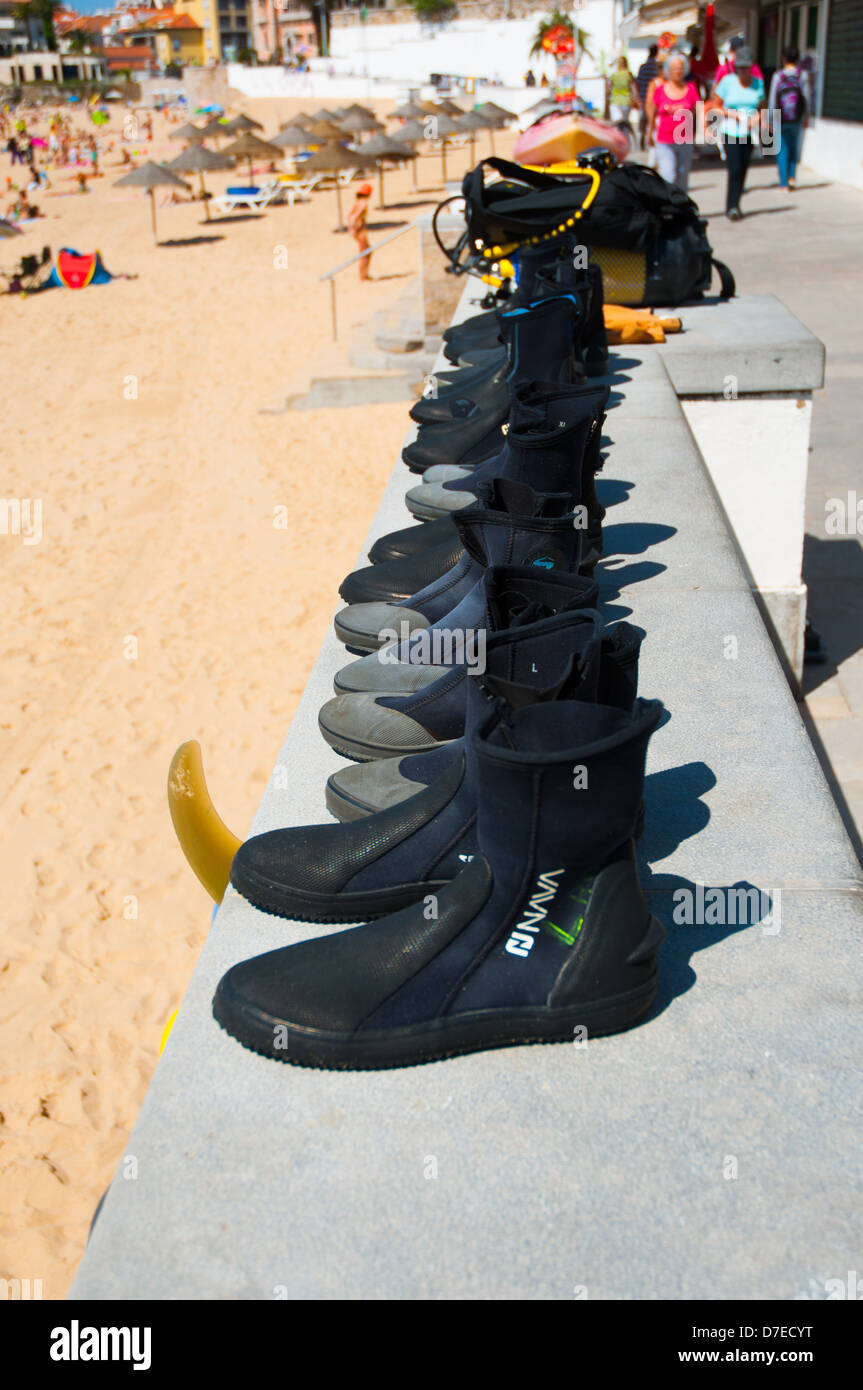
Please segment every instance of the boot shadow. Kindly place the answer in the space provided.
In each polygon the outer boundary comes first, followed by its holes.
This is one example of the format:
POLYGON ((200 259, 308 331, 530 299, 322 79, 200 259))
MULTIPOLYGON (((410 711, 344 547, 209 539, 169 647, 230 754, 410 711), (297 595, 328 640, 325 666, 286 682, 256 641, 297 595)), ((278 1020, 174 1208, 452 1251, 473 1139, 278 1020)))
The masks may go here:
POLYGON ((646 825, 637 847, 641 883, 650 909, 662 920, 668 934, 661 950, 658 993, 649 1015, 650 1019, 667 1009, 674 999, 690 990, 698 977, 691 960, 696 952, 714 945, 737 932, 763 924, 763 930, 772 929, 773 899, 768 891, 744 880, 728 885, 704 885, 672 873, 654 873, 650 865, 666 860, 684 841, 698 834, 710 820, 710 810, 701 797, 716 785, 716 776, 705 762, 692 762, 645 777, 646 825))
POLYGON ((603 527, 603 557, 620 556, 643 555, 652 547, 670 539, 677 533, 677 528, 665 524, 642 522, 619 522, 603 527))
POLYGON ((597 478, 595 484, 597 496, 602 506, 608 508, 626 501, 635 484, 625 480, 597 478))

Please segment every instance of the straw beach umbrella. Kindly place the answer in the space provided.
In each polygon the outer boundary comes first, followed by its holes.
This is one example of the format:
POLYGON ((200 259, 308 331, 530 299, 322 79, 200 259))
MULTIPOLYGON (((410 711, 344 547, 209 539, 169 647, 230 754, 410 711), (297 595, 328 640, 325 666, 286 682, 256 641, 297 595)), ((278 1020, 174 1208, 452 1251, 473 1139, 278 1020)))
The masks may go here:
POLYGON ((475 142, 477 131, 488 128, 488 119, 474 112, 469 112, 455 119, 455 123, 461 133, 468 133, 470 144, 470 155, 471 165, 475 160, 475 142))
POLYGON ((334 122, 330 120, 317 120, 307 127, 309 135, 313 137, 317 143, 322 144, 332 141, 344 141, 346 137, 344 131, 334 122))
POLYGON ((386 162, 396 164, 411 160, 416 160, 417 156, 414 150, 385 135, 378 134, 373 136, 360 147, 358 153, 365 158, 373 161, 378 168, 380 206, 384 206, 384 192, 383 173, 386 162))
POLYGON ((285 149, 304 149, 309 147, 310 139, 308 131, 300 126, 289 125, 280 129, 269 143, 285 149))
POLYGON ((409 120, 417 119, 426 114, 424 107, 414 102, 409 101, 394 109, 389 114, 390 118, 395 118, 409 120))
POLYGON ((228 121, 220 128, 227 134, 234 134, 238 135, 244 132, 254 130, 263 130, 263 125, 244 114, 241 114, 228 121))
POLYGON ((172 141, 179 140, 200 142, 207 138, 204 128, 200 127, 193 123, 188 122, 169 133, 167 138, 172 141))
POLYGON ((442 177, 445 183, 447 177, 446 164, 446 146, 451 137, 461 133, 455 122, 446 113, 442 114, 435 108, 425 113, 421 120, 411 123, 397 134, 402 142, 407 142, 406 135, 406 130, 411 130, 411 137, 414 127, 421 130, 421 139, 441 142, 442 177))
POLYGON ((348 169, 358 169, 367 167, 372 161, 366 158, 365 153, 355 150, 349 150, 340 144, 332 143, 324 146, 311 155, 303 164, 303 174, 314 172, 334 174, 338 216, 338 226, 336 230, 343 230, 341 195, 337 174, 348 169))
POLYGON ((253 161, 255 157, 271 159, 282 157, 282 148, 270 142, 262 140, 249 131, 241 134, 230 144, 221 151, 224 156, 233 159, 248 159, 249 166, 250 182, 253 178, 253 161))
POLYGON ((464 110, 448 98, 444 98, 437 106, 438 110, 452 117, 457 117, 465 114, 464 110))
POLYGON ((233 162, 223 154, 210 151, 200 144, 192 144, 172 160, 166 167, 180 173, 199 173, 200 187, 205 210, 205 220, 210 222, 209 206, 204 183, 204 172, 229 169, 233 162))
POLYGON ((142 188, 148 192, 150 199, 154 242, 158 245, 154 189, 162 185, 187 189, 187 184, 168 169, 151 161, 147 161, 137 168, 132 170, 115 182, 115 186, 128 186, 142 188))
POLYGON ((344 109, 342 115, 347 116, 354 114, 359 114, 374 117, 375 113, 372 109, 357 103, 353 103, 344 109))
POLYGON ((204 138, 212 138, 220 136, 227 133, 226 128, 227 123, 221 118, 217 116, 213 116, 204 126, 202 132, 204 138))
POLYGON ((385 126, 372 116, 358 113, 354 113, 339 120, 338 124, 342 131, 354 135, 362 133, 373 132, 379 133, 385 131, 385 126))

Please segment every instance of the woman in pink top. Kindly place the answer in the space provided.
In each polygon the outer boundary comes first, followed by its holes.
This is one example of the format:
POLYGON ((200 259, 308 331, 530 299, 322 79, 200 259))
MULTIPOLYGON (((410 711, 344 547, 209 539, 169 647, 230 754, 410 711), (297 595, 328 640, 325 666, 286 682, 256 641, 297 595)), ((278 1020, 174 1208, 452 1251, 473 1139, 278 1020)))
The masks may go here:
POLYGON ((652 84, 647 97, 648 127, 648 145, 655 145, 658 172, 668 182, 686 190, 693 156, 695 125, 695 111, 699 98, 695 85, 687 80, 689 68, 687 60, 682 54, 672 53, 664 64, 665 80, 656 79, 652 84))

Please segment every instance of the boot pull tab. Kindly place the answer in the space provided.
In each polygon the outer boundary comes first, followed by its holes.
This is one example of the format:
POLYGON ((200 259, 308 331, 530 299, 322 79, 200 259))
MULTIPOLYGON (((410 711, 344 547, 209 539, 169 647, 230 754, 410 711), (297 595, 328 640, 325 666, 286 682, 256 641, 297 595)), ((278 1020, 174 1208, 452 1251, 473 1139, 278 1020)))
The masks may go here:
MULTIPOLYGON (((511 713, 537 703, 552 702, 559 698, 561 692, 572 678, 579 675, 577 668, 577 658, 572 654, 567 661, 560 680, 553 685, 540 690, 535 687, 514 682, 492 675, 487 672, 474 677, 488 694, 502 702, 511 713)), ((502 712, 502 723, 506 723, 502 712)))

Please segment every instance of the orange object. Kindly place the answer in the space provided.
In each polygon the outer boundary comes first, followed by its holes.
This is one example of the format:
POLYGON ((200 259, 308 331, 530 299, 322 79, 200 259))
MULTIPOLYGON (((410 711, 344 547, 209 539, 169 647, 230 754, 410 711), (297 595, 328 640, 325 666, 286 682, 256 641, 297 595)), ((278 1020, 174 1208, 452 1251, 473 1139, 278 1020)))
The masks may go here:
POLYGON ((610 345, 664 342, 667 333, 675 333, 681 331, 681 320, 675 317, 657 318, 650 309, 636 308, 613 304, 606 304, 603 311, 607 338, 610 345))

